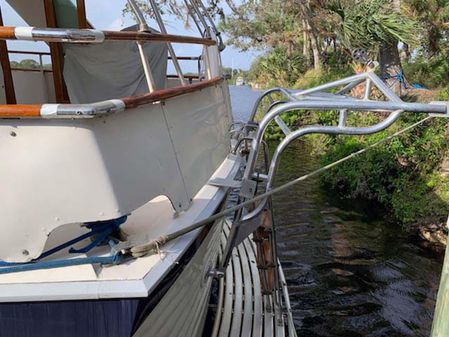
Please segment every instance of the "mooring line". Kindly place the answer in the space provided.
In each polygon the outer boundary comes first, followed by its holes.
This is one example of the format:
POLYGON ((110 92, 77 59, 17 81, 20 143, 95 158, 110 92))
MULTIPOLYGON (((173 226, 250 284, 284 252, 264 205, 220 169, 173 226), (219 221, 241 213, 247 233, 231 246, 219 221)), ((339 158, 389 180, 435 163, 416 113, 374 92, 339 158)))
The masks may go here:
POLYGON ((396 137, 422 124, 434 116, 427 116, 427 117, 376 142, 364 148, 338 160, 300 177, 293 180, 283 185, 272 189, 251 199, 226 209, 207 218, 174 233, 163 235, 156 239, 151 241, 145 241, 145 239, 127 241, 122 243, 117 246, 117 250, 127 251, 129 250, 137 255, 142 255, 143 252, 148 252, 155 249, 170 241, 211 223, 255 202, 262 200, 277 193, 281 192, 299 183, 300 182, 322 173, 338 165, 364 153, 382 144, 387 142, 396 137))

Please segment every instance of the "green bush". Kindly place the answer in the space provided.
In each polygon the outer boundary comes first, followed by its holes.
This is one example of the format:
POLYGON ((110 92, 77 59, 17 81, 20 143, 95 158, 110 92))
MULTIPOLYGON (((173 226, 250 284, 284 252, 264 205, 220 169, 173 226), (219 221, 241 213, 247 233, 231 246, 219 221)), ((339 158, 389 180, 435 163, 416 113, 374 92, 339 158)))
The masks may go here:
POLYGON ((291 87, 295 82, 307 69, 307 63, 302 54, 298 52, 288 53, 286 48, 278 47, 257 58, 253 63, 249 72, 249 78, 250 80, 259 84, 263 87, 279 86, 291 87))
POLYGON ((436 88, 448 85, 449 73, 449 59, 447 56, 433 57, 429 60, 423 57, 419 57, 410 63, 405 63, 403 66, 405 76, 410 83, 417 83, 422 85, 427 88, 436 88))
MULTIPOLYGON (((345 198, 371 200, 381 205, 393 215, 400 222, 406 224, 415 223, 421 221, 440 221, 447 216, 449 199, 449 180, 436 173, 441 162, 448 150, 448 141, 446 135, 446 122, 440 119, 434 119, 421 126, 414 129, 407 133, 362 155, 352 159, 325 173, 322 180, 323 186, 337 192, 340 197, 345 198)), ((333 137, 334 141, 329 143, 325 153, 322 157, 322 164, 328 164, 381 139, 391 132, 401 129, 424 117, 409 114, 403 117, 390 131, 364 137, 343 136, 333 137)))
MULTIPOLYGON (((369 201, 381 206, 396 220, 405 225, 420 222, 442 221, 447 216, 449 201, 449 178, 442 176, 438 171, 443 158, 449 153, 449 142, 447 138, 447 127, 445 119, 433 119, 418 127, 332 169, 321 176, 323 187, 332 191, 342 198, 369 201)), ((388 135, 422 119, 424 115, 404 114, 402 118, 389 129, 380 133, 364 137, 348 136, 327 136, 317 135, 307 138, 313 144, 314 152, 320 154, 322 166, 328 164, 382 139, 388 135)), ((351 66, 330 62, 319 70, 300 70, 286 80, 282 73, 275 78, 275 71, 282 64, 269 61, 271 57, 267 57, 256 66, 259 66, 258 80, 263 79, 271 85, 281 85, 286 82, 292 82, 296 76, 294 87, 301 89, 315 86, 344 77, 353 73, 351 66)), ((449 76, 449 61, 444 58, 435 58, 429 62, 419 57, 413 63, 405 64, 404 70, 409 83, 418 83, 430 88, 443 87, 438 94, 438 99, 449 101, 449 86, 446 81, 449 76)), ((338 120, 338 111, 331 111, 318 113, 292 111, 281 116, 284 122, 292 128, 310 124, 335 125, 338 120)), ((380 118, 378 114, 368 113, 352 113, 348 119, 348 125, 364 126, 379 122, 380 118)), ((277 140, 285 137, 276 123, 271 123, 266 134, 269 140, 277 140)))

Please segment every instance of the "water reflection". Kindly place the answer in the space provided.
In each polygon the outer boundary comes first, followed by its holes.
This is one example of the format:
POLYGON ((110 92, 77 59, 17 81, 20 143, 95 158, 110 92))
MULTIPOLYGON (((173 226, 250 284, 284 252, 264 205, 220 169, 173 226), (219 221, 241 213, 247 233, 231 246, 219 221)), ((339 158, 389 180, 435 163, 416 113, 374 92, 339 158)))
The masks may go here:
MULTIPOLYGON (((364 219, 363 215, 353 211, 346 211, 330 206, 329 196, 322 195, 315 177, 274 198, 276 220, 279 227, 279 251, 289 286, 299 336, 429 336, 439 278, 441 262, 414 245, 398 227, 364 219)), ((309 150, 306 144, 298 144, 286 151, 279 172, 277 185, 314 170, 317 166, 316 161, 308 155, 309 150)))

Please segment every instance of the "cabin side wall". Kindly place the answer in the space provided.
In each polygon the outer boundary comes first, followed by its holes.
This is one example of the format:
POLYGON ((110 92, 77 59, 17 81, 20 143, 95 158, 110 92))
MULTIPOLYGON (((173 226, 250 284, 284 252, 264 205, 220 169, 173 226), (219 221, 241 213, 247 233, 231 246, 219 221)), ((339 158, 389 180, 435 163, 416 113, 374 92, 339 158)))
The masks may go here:
POLYGON ((1 225, 3 234, 0 238, 0 260, 13 261, 27 261, 39 256, 51 231, 64 224, 88 222, 118 218, 131 212, 157 196, 166 194, 177 211, 188 209, 192 199, 226 157, 230 148, 228 130, 231 122, 227 107, 225 89, 226 83, 170 99, 165 102, 146 105, 107 117, 88 120, 0 120, 0 152, 2 156, 0 167, 0 185, 3 191, 0 198, 1 225))

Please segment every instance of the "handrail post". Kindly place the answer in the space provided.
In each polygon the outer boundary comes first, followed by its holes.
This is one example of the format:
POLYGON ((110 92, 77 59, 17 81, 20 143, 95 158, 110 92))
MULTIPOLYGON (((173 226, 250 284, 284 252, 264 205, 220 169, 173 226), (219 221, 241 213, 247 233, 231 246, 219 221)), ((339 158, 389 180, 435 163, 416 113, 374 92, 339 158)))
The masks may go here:
POLYGON ((50 96, 48 91, 47 82, 45 76, 45 71, 43 59, 43 54, 39 54, 40 71, 41 73, 43 86, 46 97, 47 101, 48 100, 50 96))
MULTIPOLYGON (((167 47, 172 60, 174 66, 179 78, 181 85, 185 86, 186 84, 181 68, 176 55, 174 51, 173 47, 171 43, 167 42, 167 47)), ((160 29, 163 34, 167 34, 167 30, 166 29, 158 8, 157 3, 153 0, 149 0, 151 6, 160 29)))
MULTIPOLYGON (((52 64, 53 74, 53 78, 55 91, 56 101, 60 103, 68 102, 69 101, 67 89, 66 89, 63 76, 63 53, 61 45, 53 42, 49 43, 50 48, 52 64)), ((44 0, 47 27, 52 28, 56 28, 57 26, 55 9, 53 0, 44 0)))
MULTIPOLYGON (((144 42, 140 41, 137 41, 137 44, 142 64, 146 78, 150 94, 156 90, 155 85, 154 79, 148 59, 145 54, 144 47, 144 42)), ((134 0, 127 0, 136 16, 139 23, 141 32, 150 32, 149 26, 147 24, 142 12, 134 0)))
POLYGON ((138 40, 137 44, 143 67, 147 82, 150 94, 156 90, 155 86, 154 77, 153 77, 148 58, 146 56, 144 50, 144 43, 139 41, 138 40))
POLYGON ((140 9, 134 0, 128 0, 128 2, 136 17, 140 26, 139 30, 144 32, 145 31, 149 31, 149 28, 147 23, 140 9))
MULTIPOLYGON (((8 47, 6 41, 0 41, 0 52, 2 55, 1 60, 0 60, 3 73, 3 78, 5 89, 6 104, 15 104, 17 103, 11 67, 9 56, 8 47)), ((0 26, 3 26, 3 20, 2 13, 0 7, 0 26)))
POLYGON ((203 37, 204 37, 204 33, 201 29, 200 25, 197 18, 196 18, 195 14, 192 9, 192 8, 191 4, 190 6, 187 0, 184 0, 184 2, 188 11, 188 12, 192 18, 198 30, 200 35, 203 37))
POLYGON ((79 28, 90 28, 88 22, 87 23, 86 11, 85 0, 77 0, 77 6, 78 24, 79 28))

